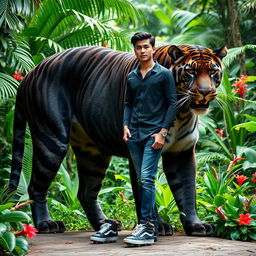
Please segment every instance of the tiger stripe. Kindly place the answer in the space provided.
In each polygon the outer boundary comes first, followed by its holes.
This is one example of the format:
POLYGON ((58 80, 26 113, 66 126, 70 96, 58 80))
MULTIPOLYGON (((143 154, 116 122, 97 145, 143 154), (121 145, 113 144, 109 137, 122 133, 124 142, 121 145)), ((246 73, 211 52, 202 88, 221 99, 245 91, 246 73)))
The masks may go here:
MULTIPOLYGON (((134 54, 116 51, 100 47, 77 47, 56 54, 44 60, 28 73, 18 89, 15 111, 12 167, 10 179, 10 187, 14 188, 18 186, 24 147, 24 138, 26 121, 30 127, 33 144, 33 164, 31 181, 29 187, 30 198, 34 200, 32 207, 33 220, 38 229, 45 232, 56 232, 61 224, 57 221, 55 227, 49 215, 46 200, 46 195, 50 185, 56 174, 70 143, 76 156, 79 176, 79 188, 78 197, 92 226, 97 230, 106 218, 99 205, 97 199, 98 194, 112 155, 129 157, 126 145, 122 140, 122 123, 126 85, 126 78, 129 72, 138 66, 138 62, 134 54)), ((216 96, 216 89, 220 83, 222 72, 221 59, 225 54, 226 48, 221 48, 214 51, 201 46, 179 45, 180 46, 169 45, 156 48, 154 57, 160 64, 173 71, 178 94, 177 114, 174 127, 169 130, 163 152, 163 162, 164 170, 178 206, 187 215, 182 220, 187 233, 195 230, 194 226, 188 223, 193 222, 201 224, 196 214, 195 201, 195 169, 194 148, 198 138, 198 115, 206 113, 210 103, 216 96)), ((137 208, 140 202, 136 190, 136 180, 131 166, 131 177, 137 208)))

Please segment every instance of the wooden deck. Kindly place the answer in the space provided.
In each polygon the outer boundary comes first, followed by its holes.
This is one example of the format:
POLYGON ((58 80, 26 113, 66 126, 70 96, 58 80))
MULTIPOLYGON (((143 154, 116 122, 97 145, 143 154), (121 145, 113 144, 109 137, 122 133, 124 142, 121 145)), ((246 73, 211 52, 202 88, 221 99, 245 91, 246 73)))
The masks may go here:
POLYGON ((256 242, 248 242, 234 241, 211 237, 191 237, 179 234, 174 234, 174 236, 164 237, 159 237, 157 242, 153 245, 149 246, 133 247, 127 247, 127 245, 123 243, 123 238, 131 233, 130 231, 123 231, 119 232, 119 238, 116 243, 98 244, 93 244, 88 237, 94 233, 86 231, 82 232, 66 232, 62 234, 48 234, 50 235, 40 234, 37 237, 30 240, 30 249, 29 256, 69 256, 100 255, 108 256, 112 255, 116 256, 120 255, 124 256, 133 255, 157 255, 186 256, 256 256, 256 242))

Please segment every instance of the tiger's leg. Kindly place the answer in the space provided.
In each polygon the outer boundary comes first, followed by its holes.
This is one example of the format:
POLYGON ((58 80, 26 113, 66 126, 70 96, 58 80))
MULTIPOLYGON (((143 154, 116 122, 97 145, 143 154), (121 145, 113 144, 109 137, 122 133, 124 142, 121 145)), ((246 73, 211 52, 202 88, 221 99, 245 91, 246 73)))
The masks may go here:
POLYGON ((197 215, 196 206, 196 185, 195 181, 196 173, 196 167, 194 153, 194 148, 189 149, 189 150, 181 152, 177 154, 171 153, 163 153, 163 167, 169 184, 173 194, 178 207, 180 211, 184 213, 180 218, 184 228, 185 232, 189 235, 210 235, 213 231, 212 226, 201 222, 197 215))
POLYGON ((67 138, 65 142, 61 142, 59 138, 54 136, 48 136, 41 133, 35 133, 34 130, 32 135, 33 145, 33 163, 31 180, 29 186, 28 190, 30 198, 33 202, 31 206, 33 220, 36 228, 42 233, 65 232, 65 224, 61 221, 52 221, 52 220, 49 214, 47 203, 47 193, 52 181, 56 175, 62 161, 66 153, 67 149, 67 138))
POLYGON ((91 146, 89 148, 85 147, 82 151, 79 147, 72 146, 73 150, 76 156, 77 161, 77 165, 79 176, 79 185, 78 198, 86 214, 89 221, 92 226, 96 231, 100 229, 100 227, 105 221, 107 219, 102 210, 97 200, 98 194, 102 185, 102 181, 105 176, 106 170, 108 167, 111 157, 107 157, 102 155, 97 149, 93 150, 91 146), (95 155, 95 150, 97 152, 95 155))

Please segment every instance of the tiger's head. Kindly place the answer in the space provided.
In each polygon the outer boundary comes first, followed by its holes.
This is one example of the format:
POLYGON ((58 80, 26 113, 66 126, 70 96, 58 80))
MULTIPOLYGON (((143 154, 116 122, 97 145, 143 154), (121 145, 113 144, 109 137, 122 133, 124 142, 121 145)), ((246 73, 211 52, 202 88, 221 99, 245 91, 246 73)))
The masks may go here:
POLYGON ((224 47, 214 50, 208 49, 208 48, 196 45, 171 45, 168 49, 168 54, 171 58, 171 64, 170 68, 173 73, 177 88, 178 104, 178 108, 189 109, 197 115, 204 114, 208 111, 209 103, 211 101, 217 96, 216 89, 220 84, 222 76, 222 58, 226 56, 228 48, 224 47))

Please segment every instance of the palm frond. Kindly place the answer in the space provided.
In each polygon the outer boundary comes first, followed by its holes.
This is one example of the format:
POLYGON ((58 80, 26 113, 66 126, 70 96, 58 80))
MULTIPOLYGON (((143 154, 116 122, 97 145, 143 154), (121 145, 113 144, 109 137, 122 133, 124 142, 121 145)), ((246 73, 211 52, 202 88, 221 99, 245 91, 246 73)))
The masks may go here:
POLYGON ((242 5, 242 10, 247 13, 251 11, 252 11, 256 10, 256 0, 249 0, 245 1, 242 5))
POLYGON ((4 73, 0 72, 0 100, 6 99, 12 96, 16 95, 17 89, 19 85, 19 83, 13 78, 11 76, 4 73))
POLYGON ((19 185, 18 188, 19 193, 23 195, 22 200, 27 200, 28 198, 28 193, 27 191, 30 180, 32 169, 32 158, 33 152, 32 141, 29 129, 27 126, 26 133, 25 146, 22 164, 22 168, 19 185))
POLYGON ((236 59, 242 52, 245 52, 245 50, 249 50, 256 51, 256 45, 255 45, 250 44, 239 47, 235 47, 235 48, 228 49, 228 54, 224 57, 222 62, 225 68, 229 67, 236 59))
POLYGON ((176 30, 181 31, 193 20, 197 17, 198 17, 199 14, 187 11, 181 10, 177 10, 173 12, 172 17, 171 16, 172 22, 176 25, 174 25, 176 30))
POLYGON ((196 158, 198 163, 203 165, 206 164, 213 163, 215 161, 219 161, 223 163, 227 163, 231 160, 224 155, 225 154, 214 152, 198 152, 200 153, 196 153, 196 158))
POLYGON ((62 0, 61 4, 54 0, 45 0, 35 14, 24 31, 24 35, 28 38, 32 51, 32 55, 37 55, 43 52, 45 48, 50 47, 56 52, 60 50, 62 46, 64 49, 84 45, 102 45, 104 41, 108 41, 109 46, 119 49, 128 49, 128 38, 126 37, 124 32, 119 32, 116 28, 109 26, 109 20, 127 19, 127 22, 137 22, 142 20, 142 14, 126 0, 102 0, 80 1, 62 0))
POLYGON ((0 27, 1 27, 7 30, 11 30, 16 31, 22 28, 22 23, 19 17, 21 15, 29 17, 33 12, 34 10, 34 3, 33 1, 15 0, 1 0, 0 3, 0 27))
POLYGON ((253 104, 251 105, 256 105, 256 102, 251 100, 244 99, 231 94, 225 94, 224 92, 220 91, 218 91, 218 95, 217 97, 223 101, 221 102, 224 102, 228 100, 230 102, 236 102, 244 104, 249 104, 247 105, 253 104))

